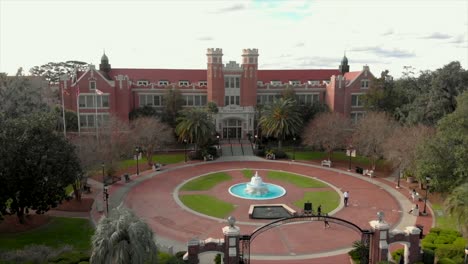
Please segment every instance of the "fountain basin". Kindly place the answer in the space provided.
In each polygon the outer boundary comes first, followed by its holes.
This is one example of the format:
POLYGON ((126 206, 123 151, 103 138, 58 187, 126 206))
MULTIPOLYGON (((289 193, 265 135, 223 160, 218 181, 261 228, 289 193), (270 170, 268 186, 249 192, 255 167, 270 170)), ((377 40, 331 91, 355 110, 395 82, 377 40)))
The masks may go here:
POLYGON ((240 198, 244 199, 259 200, 266 200, 278 198, 283 196, 286 194, 286 190, 281 186, 269 183, 262 183, 262 187, 265 187, 267 191, 265 192, 253 192, 249 193, 247 187, 249 187, 249 183, 242 183, 233 185, 229 189, 229 193, 234 196, 240 198))

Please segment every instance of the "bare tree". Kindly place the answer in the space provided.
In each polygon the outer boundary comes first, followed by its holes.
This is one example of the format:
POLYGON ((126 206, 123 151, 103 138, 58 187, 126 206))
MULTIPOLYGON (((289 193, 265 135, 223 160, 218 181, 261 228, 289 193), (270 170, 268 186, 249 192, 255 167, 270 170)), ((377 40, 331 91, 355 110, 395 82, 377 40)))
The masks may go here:
POLYGON ((83 135, 71 138, 70 139, 71 143, 75 146, 75 151, 82 167, 84 174, 79 176, 72 185, 73 187, 75 198, 79 201, 81 201, 81 194, 84 182, 83 181, 84 177, 87 177, 87 172, 93 169, 101 159, 100 153, 98 153, 97 148, 96 139, 94 135, 83 135))
POLYGON ((130 139, 130 128, 129 124, 121 120, 114 116, 111 116, 108 121, 101 125, 99 132, 98 148, 97 149, 102 162, 104 162, 107 166, 107 172, 108 176, 112 176, 115 170, 116 162, 122 158, 130 156, 130 153, 133 153, 132 143, 130 139))
POLYGON ((351 124, 350 120, 339 113, 322 113, 310 122, 309 122, 304 131, 302 136, 304 144, 324 149, 328 155, 328 159, 331 160, 331 156, 334 150, 345 148, 351 134, 350 130, 351 124))
POLYGON ((384 153, 384 144, 386 140, 392 134, 396 124, 385 112, 370 112, 363 116, 356 125, 353 135, 353 143, 359 153, 370 158, 372 170, 375 170, 376 162, 378 159, 383 157, 384 153))
POLYGON ((153 117, 142 117, 137 119, 132 122, 132 136, 135 140, 137 145, 141 146, 143 149, 149 165, 153 164, 152 163, 152 157, 155 151, 168 144, 173 142, 174 138, 173 129, 168 125, 153 117))

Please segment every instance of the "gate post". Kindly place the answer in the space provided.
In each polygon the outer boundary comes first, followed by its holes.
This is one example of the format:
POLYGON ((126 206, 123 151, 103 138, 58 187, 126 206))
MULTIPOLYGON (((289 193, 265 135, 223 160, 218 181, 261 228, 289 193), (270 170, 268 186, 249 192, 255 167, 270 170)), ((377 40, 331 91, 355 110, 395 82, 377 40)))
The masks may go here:
POLYGON ((239 241, 240 233, 240 228, 237 226, 235 226, 236 219, 231 215, 228 219, 229 226, 222 227, 222 229, 224 236, 224 259, 223 263, 228 264, 238 264, 240 260, 240 255, 239 257, 240 249, 240 245, 239 241))
POLYGON ((384 214, 383 212, 377 212, 378 220, 373 220, 369 222, 370 226, 371 226, 373 231, 374 231, 369 248, 370 252, 369 253, 369 257, 371 261, 371 264, 377 263, 381 261, 387 260, 388 250, 388 243, 389 231, 390 225, 383 220, 384 214))

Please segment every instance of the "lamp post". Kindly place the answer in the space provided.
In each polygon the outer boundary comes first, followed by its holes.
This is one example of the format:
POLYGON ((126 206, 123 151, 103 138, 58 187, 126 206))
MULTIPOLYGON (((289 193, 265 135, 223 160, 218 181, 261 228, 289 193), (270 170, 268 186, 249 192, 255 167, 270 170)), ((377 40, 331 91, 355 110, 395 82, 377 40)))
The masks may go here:
POLYGON ((349 162, 348 171, 351 171, 351 167, 352 157, 356 155, 355 150, 352 146, 349 146, 347 150, 347 154, 349 157, 349 162))
POLYGON ((465 247, 465 251, 464 249, 465 255, 464 260, 464 264, 468 264, 468 247, 465 247))
POLYGON ((106 203, 106 212, 107 216, 109 213, 108 198, 109 200, 108 186, 105 186, 104 189, 104 194, 103 192, 104 197, 103 197, 106 203))
POLYGON ((219 135, 215 136, 217 137, 218 149, 220 149, 220 136, 219 135))
POLYGON ((258 142, 257 144, 258 136, 258 135, 253 136, 255 137, 255 142, 254 143, 256 147, 257 149, 258 147, 258 142))
POLYGON ((185 139, 183 140, 184 144, 184 148, 185 158, 185 162, 187 162, 187 139, 185 139))
POLYGON ((137 147, 135 148, 136 156, 137 172, 137 176, 139 176, 139 164, 138 162, 140 154, 140 147, 137 147))
POLYGON ((430 177, 429 177, 424 178, 426 179, 426 189, 424 203, 424 208, 422 214, 423 215, 427 215, 426 209, 427 199, 428 194, 429 184, 430 177))
POLYGON ((101 164, 102 170, 102 174, 103 186, 105 186, 105 174, 104 170, 105 166, 103 161, 101 164))
POLYGON ((293 157, 292 161, 295 161, 295 147, 296 137, 293 137, 293 157))

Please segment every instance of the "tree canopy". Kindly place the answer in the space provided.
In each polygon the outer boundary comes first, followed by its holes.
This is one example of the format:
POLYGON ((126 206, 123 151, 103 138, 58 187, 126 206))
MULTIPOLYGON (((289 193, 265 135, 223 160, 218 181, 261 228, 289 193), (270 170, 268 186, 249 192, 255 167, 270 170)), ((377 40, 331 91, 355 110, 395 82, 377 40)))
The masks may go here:
POLYGON ((186 140, 191 143, 195 143, 197 147, 203 146, 210 141, 213 136, 215 132, 215 126, 212 121, 208 117, 208 113, 206 110, 199 108, 193 108, 182 111, 181 116, 177 119, 178 123, 175 130, 176 133, 180 142, 186 140))
POLYGON ((42 76, 46 78, 50 83, 58 83, 62 75, 66 74, 70 74, 76 69, 79 71, 86 71, 88 63, 80 61, 70 60, 71 61, 59 62, 50 62, 46 64, 40 66, 36 66, 32 67, 29 71, 31 75, 36 76, 42 76))
POLYGON ((33 210, 37 213, 44 213, 67 197, 65 189, 68 185, 73 183, 76 179, 81 177, 82 171, 73 146, 65 138, 54 131, 54 119, 51 115, 41 113, 19 118, 0 119, 0 165, 0 180, 2 187, 0 198, 0 213, 11 215, 16 214, 22 222, 24 215, 33 210))

